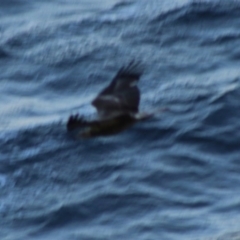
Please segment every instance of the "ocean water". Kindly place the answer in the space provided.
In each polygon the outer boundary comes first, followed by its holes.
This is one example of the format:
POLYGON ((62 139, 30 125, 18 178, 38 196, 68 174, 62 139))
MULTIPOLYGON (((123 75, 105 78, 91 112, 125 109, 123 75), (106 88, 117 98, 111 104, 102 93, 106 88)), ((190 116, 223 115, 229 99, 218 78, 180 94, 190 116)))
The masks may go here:
POLYGON ((7 240, 109 240, 135 239, 142 240, 240 240, 240 56, 240 1, 147 0, 125 1, 110 0, 98 1, 56 0, 52 1, 0 0, 0 240, 7 240), (144 71, 140 81, 141 97, 140 109, 145 112, 166 106, 168 110, 147 121, 137 124, 118 135, 88 139, 75 139, 67 133, 65 125, 70 114, 79 113, 88 117, 96 112, 90 103, 99 91, 109 83, 119 69, 132 60, 141 61, 144 71))

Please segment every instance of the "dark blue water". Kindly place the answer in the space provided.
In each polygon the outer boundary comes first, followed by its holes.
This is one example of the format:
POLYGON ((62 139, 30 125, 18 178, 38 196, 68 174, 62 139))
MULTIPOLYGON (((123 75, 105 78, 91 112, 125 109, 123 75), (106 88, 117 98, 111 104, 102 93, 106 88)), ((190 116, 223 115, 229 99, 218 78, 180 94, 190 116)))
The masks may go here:
POLYGON ((56 0, 52 1, 0 0, 0 7, 0 236, 1 240, 51 239, 64 240, 108 240, 136 239, 141 240, 211 240, 240 239, 240 47, 240 1, 141 0, 135 1, 95 1, 56 0), (148 121, 140 123, 117 135, 86 140, 72 138, 66 131, 65 124, 69 115, 78 112, 89 117, 95 111, 89 103, 102 88, 107 85, 119 68, 134 59, 141 61, 145 70, 139 85, 142 93, 141 108, 143 112, 165 106, 168 110, 148 121))

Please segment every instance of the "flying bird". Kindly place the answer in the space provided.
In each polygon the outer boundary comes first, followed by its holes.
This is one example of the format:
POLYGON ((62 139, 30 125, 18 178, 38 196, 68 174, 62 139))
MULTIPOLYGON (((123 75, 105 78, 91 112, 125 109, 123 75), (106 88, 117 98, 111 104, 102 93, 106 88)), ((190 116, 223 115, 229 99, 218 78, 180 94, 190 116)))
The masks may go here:
POLYGON ((121 131, 134 124, 135 122, 146 119, 152 116, 154 113, 139 113, 140 93, 139 89, 137 85, 143 72, 139 63, 137 62, 131 61, 126 67, 122 67, 117 73, 108 86, 103 89, 92 102, 92 104, 96 109, 99 117, 95 120, 91 121, 86 120, 82 117, 77 114, 69 117, 67 124, 67 130, 70 131, 78 129, 80 130, 80 136, 85 137, 105 136, 117 133, 121 131))

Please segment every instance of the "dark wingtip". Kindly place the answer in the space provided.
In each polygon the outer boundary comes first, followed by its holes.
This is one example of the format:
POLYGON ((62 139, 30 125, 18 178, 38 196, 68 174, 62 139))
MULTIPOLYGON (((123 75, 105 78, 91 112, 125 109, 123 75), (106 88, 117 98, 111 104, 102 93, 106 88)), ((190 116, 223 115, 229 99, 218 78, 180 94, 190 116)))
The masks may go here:
POLYGON ((79 114, 74 114, 76 115, 71 115, 68 119, 67 124, 66 126, 68 131, 71 131, 76 129, 79 128, 87 126, 87 121, 82 118, 84 117, 79 117, 79 114))
POLYGON ((120 69, 119 73, 128 73, 140 75, 144 73, 142 62, 138 60, 139 61, 133 60, 131 60, 128 64, 124 66, 120 69))

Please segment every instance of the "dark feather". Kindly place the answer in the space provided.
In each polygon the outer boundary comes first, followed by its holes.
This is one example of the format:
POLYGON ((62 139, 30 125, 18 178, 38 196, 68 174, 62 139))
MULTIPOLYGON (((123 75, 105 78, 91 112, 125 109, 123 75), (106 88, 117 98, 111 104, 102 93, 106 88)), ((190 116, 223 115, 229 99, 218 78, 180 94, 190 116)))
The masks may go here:
POLYGON ((67 130, 70 131, 71 131, 78 128, 86 127, 88 126, 88 122, 81 117, 77 114, 73 115, 71 115, 68 120, 67 125, 67 130))
POLYGON ((133 61, 132 60, 127 67, 123 67, 118 71, 116 75, 108 86, 102 90, 98 96, 93 100, 92 105, 96 107, 99 114, 105 117, 111 115, 125 113, 134 113, 138 112, 138 108, 140 100, 140 92, 137 86, 139 80, 143 70, 140 69, 140 64, 133 61))

